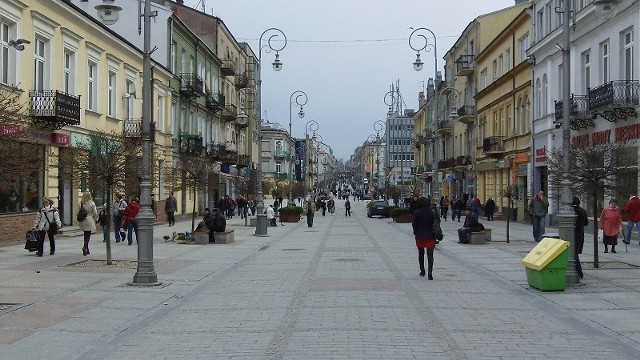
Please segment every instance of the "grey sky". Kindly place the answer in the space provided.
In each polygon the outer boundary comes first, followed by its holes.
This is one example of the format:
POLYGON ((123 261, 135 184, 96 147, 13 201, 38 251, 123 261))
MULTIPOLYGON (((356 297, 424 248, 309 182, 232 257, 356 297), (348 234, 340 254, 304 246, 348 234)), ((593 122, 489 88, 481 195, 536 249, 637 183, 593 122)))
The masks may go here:
MULTIPOLYGON (((308 96, 305 119, 298 118, 294 108, 292 120, 293 137, 303 137, 307 120, 316 120, 320 125, 318 132, 327 144, 333 148, 336 157, 348 159, 355 148, 374 132, 373 122, 385 119, 387 108, 383 99, 391 84, 399 78, 401 91, 407 108, 417 108, 418 95, 427 79, 434 76, 434 53, 423 54, 424 68, 421 72, 414 71, 412 65, 416 53, 408 46, 409 28, 427 27, 437 35, 438 68, 443 72, 444 62, 442 58, 469 22, 479 15, 514 5, 515 0, 394 0, 210 0, 204 0, 207 12, 222 19, 238 41, 248 42, 257 54, 260 34, 269 27, 280 28, 287 35, 288 45, 279 55, 284 64, 283 71, 275 72, 270 67, 274 55, 263 51, 262 81, 263 117, 271 122, 279 122, 286 129, 289 123, 289 97, 296 90, 303 90, 308 96)), ((185 5, 195 7, 200 0, 185 0, 185 5)))

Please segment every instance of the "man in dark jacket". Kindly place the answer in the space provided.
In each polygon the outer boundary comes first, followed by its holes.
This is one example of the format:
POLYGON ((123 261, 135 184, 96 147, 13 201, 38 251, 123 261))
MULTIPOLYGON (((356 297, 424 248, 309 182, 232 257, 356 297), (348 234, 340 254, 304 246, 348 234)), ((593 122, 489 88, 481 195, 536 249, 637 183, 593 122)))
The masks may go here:
POLYGON ((177 201, 172 191, 167 199, 166 198, 165 205, 165 211, 167 215, 168 225, 171 226, 175 225, 175 217, 174 215, 177 209, 177 201))
POLYGON ((452 217, 452 221, 455 220, 456 215, 459 223, 460 221, 461 215, 465 208, 464 203, 464 201, 460 198, 458 198, 454 204, 454 209, 452 217))
POLYGON ((211 213, 209 208, 205 208, 204 211, 204 215, 203 220, 205 224, 209 231, 209 243, 215 243, 215 218, 214 214, 211 213))
POLYGON ((492 221, 495 219, 493 218, 494 214, 496 205, 494 201, 491 197, 489 197, 485 205, 485 214, 487 218, 487 221, 492 221))
POLYGON ((572 206, 577 217, 575 221, 574 236, 574 255, 576 271, 581 279, 583 277, 583 273, 580 261, 579 256, 582 252, 584 244, 584 229, 588 224, 588 219, 586 210, 580 206, 580 201, 577 197, 573 197, 572 206))
POLYGON ((469 233, 481 231, 485 229, 483 225, 478 221, 478 217, 474 214, 470 214, 466 217, 462 228, 458 230, 459 238, 459 243, 467 244, 469 240, 469 233))

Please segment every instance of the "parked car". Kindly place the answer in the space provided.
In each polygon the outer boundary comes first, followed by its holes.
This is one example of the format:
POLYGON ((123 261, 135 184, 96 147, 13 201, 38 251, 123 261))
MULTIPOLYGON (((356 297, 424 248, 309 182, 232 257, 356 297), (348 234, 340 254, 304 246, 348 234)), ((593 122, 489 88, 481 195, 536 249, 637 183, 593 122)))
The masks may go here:
POLYGON ((387 202, 383 200, 375 200, 370 202, 368 206, 367 215, 369 217, 376 216, 374 215, 385 217, 390 217, 390 211, 389 206, 387 202))

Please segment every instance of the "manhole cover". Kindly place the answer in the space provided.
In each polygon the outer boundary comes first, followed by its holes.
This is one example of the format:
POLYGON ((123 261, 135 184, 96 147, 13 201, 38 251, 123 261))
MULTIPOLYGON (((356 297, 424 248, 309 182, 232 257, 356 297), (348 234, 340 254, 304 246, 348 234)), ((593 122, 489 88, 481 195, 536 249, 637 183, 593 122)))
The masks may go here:
POLYGON ((334 260, 336 261, 363 261, 363 259, 347 257, 343 257, 345 258, 338 258, 334 260))
MULTIPOLYGON (((619 261, 606 261, 604 262, 598 262, 599 266, 598 269, 636 269, 640 266, 619 261)), ((594 269, 594 262, 581 262, 582 267, 588 269, 594 269)))
POLYGON ((137 261, 125 260, 113 260, 111 265, 107 265, 107 260, 94 260, 90 259, 79 262, 67 265, 64 266, 67 267, 93 268, 91 269, 100 268, 128 269, 137 269, 137 261))
POLYGON ((302 251, 305 249, 299 248, 293 248, 289 249, 283 249, 280 251, 302 251))

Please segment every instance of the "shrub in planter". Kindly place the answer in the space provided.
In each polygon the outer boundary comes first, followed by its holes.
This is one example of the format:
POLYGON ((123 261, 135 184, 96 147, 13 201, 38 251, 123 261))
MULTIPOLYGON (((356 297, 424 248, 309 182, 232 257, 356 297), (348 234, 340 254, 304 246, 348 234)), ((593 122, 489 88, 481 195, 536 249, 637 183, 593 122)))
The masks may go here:
POLYGON ((294 206, 288 206, 279 209, 279 217, 281 222, 297 222, 300 220, 300 216, 303 212, 303 208, 302 207, 294 206))

